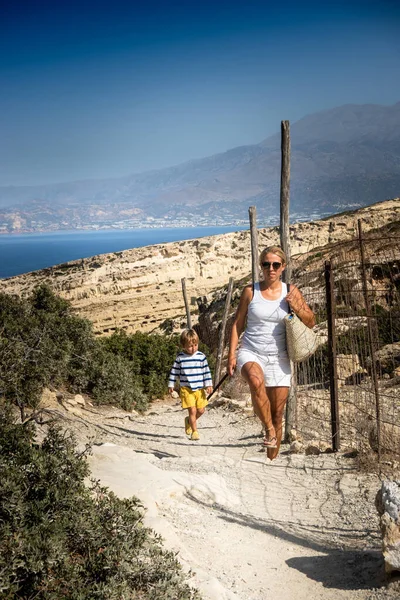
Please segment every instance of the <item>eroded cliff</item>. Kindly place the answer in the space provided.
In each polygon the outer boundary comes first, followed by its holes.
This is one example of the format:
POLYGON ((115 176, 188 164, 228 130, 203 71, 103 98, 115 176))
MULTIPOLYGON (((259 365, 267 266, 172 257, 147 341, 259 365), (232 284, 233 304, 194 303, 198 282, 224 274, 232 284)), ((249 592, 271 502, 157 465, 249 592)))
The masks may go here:
MULTIPOLYGON (((120 327, 130 333, 137 330, 148 331, 155 329, 167 319, 184 319, 185 312, 181 284, 181 279, 185 276, 187 290, 192 304, 194 320, 197 309, 195 298, 205 295, 227 283, 230 277, 237 279, 247 276, 251 270, 250 231, 243 231, 197 239, 156 245, 96 256, 67 263, 0 281, 0 291, 20 295, 28 295, 37 284, 47 283, 64 298, 69 299, 80 315, 91 320, 97 333, 105 335, 120 327)), ((326 220, 295 224, 290 227, 292 255, 309 251, 331 242, 354 238, 357 234, 357 220, 361 218, 364 232, 400 218, 400 198, 379 203, 350 213, 336 215, 326 220)), ((279 229, 275 227, 259 230, 259 248, 279 243, 279 229)))

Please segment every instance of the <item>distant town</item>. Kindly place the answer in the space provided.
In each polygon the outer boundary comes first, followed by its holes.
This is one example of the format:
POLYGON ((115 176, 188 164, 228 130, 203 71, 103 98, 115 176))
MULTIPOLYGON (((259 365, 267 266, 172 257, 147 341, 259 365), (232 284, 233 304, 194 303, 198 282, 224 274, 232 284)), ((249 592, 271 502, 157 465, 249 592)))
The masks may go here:
MULTIPOLYGON (((204 215, 186 213, 180 216, 167 214, 160 217, 146 216, 141 210, 118 207, 109 207, 88 205, 79 207, 51 208, 45 205, 36 204, 26 207, 0 210, 0 234, 20 234, 78 230, 103 230, 112 229, 116 230, 150 228, 158 229, 163 228, 217 227, 234 226, 243 227, 249 224, 248 218, 240 218, 235 211, 218 211, 213 215, 210 210, 204 215)), ((329 216, 330 212, 316 210, 312 212, 303 213, 297 212, 290 215, 290 222, 306 222, 312 220, 316 220, 329 216)), ((279 224, 279 214, 267 214, 261 208, 257 215, 257 220, 259 227, 271 227, 279 224)))

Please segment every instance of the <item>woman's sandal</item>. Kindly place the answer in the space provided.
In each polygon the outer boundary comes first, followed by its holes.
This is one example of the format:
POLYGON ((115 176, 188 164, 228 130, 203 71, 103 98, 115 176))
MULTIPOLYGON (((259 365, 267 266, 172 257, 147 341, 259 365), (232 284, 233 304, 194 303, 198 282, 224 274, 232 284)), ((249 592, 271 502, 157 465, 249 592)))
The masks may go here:
POLYGON ((277 448, 278 446, 278 439, 277 441, 276 437, 274 437, 269 440, 268 441, 265 437, 263 443, 263 444, 265 448, 277 448))
MULTIPOLYGON (((264 435, 263 442, 263 446, 267 448, 277 448, 277 440, 276 436, 269 438, 268 439, 266 435, 264 435)), ((267 432, 269 430, 266 430, 266 434, 267 432)))

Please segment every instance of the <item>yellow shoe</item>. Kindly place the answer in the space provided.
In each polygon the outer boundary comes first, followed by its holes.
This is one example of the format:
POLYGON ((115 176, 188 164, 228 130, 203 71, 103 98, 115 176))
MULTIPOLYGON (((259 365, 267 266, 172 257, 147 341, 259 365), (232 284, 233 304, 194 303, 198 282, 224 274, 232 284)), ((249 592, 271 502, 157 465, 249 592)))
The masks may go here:
POLYGON ((185 417, 185 431, 186 435, 190 436, 192 433, 192 429, 189 422, 189 417, 185 417))
POLYGON ((195 431, 193 431, 191 436, 191 440, 193 441, 197 441, 201 438, 200 437, 197 430, 195 431))

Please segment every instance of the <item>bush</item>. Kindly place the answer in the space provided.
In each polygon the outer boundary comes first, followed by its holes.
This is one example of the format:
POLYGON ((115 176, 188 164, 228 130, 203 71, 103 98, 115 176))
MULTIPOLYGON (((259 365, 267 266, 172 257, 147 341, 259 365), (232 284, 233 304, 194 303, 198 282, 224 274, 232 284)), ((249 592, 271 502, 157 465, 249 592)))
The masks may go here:
MULTIPOLYGON (((146 410, 149 400, 166 395, 168 374, 179 349, 178 335, 168 337, 138 332, 130 336, 118 329, 111 337, 96 339, 90 322, 75 315, 69 302, 57 297, 48 286, 39 286, 27 300, 0 293, 0 394, 19 406, 23 419, 25 406, 36 409, 45 386, 62 386, 71 391, 91 394, 98 404, 113 404, 127 410, 134 408, 140 411, 146 410)), ((201 351, 208 353, 208 349, 200 344, 201 351)), ((213 357, 209 357, 210 367, 213 368, 213 357)))
POLYGON ((0 293, 0 394, 19 406, 23 417, 25 407, 36 408, 40 400, 43 389, 47 386, 63 386, 72 391, 91 393, 97 402, 118 405, 127 410, 133 407, 143 411, 147 406, 148 400, 143 392, 141 378, 137 376, 138 371, 133 361, 106 351, 103 343, 94 336, 91 323, 73 314, 70 304, 57 296, 46 286, 41 286, 33 292, 31 297, 26 300, 0 293))
POLYGON ((95 356, 90 366, 90 375, 87 388, 87 391, 92 394, 95 401, 99 404, 112 404, 118 406, 128 411, 134 408, 139 411, 146 410, 148 403, 148 399, 144 393, 139 379, 134 373, 129 362, 122 356, 113 354, 102 349, 95 356))
POLYGON ((121 500, 94 481, 89 489, 84 482, 89 473, 85 454, 77 451, 74 438, 55 427, 51 428, 41 447, 34 444, 34 430, 32 425, 23 426, 13 423, 10 410, 0 409, 0 597, 5 600, 34 598, 38 600, 121 600, 195 600, 200 596, 186 584, 175 554, 162 549, 161 538, 143 525, 143 508, 136 498, 121 500))
POLYGON ((167 381, 169 373, 179 348, 179 339, 177 335, 167 337, 160 335, 137 332, 131 335, 127 335, 124 331, 118 330, 111 337, 101 340, 103 347, 108 351, 120 356, 130 361, 132 370, 137 376, 143 388, 144 393, 148 395, 151 399, 165 395, 167 392, 167 381))
POLYGON ((28 405, 35 407, 39 401, 42 390, 53 378, 57 380, 59 373, 63 370, 66 360, 66 353, 64 348, 55 349, 52 343, 48 325, 28 302, 0 293, 0 377, 1 385, 0 392, 6 397, 11 399, 20 406, 28 405))
MULTIPOLYGON (((132 372, 136 375, 137 384, 143 386, 143 392, 151 399, 165 395, 167 391, 167 384, 169 373, 177 354, 180 350, 179 335, 176 334, 168 337, 161 335, 138 332, 128 336, 124 330, 118 330, 109 337, 101 339, 100 343, 105 351, 110 352, 129 361, 132 372)), ((199 343, 199 349, 207 355, 210 368, 213 372, 215 361, 206 345, 199 343)))

